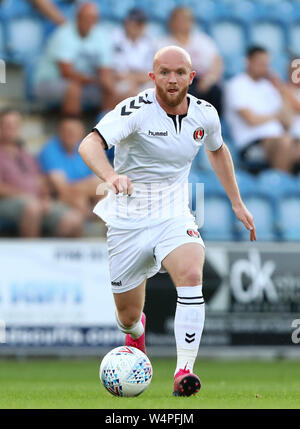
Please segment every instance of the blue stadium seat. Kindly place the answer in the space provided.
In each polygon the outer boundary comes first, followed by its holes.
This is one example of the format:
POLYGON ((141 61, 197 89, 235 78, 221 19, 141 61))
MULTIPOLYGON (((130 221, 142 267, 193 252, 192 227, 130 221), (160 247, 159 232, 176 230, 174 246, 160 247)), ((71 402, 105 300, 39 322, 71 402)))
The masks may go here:
POLYGON ((205 196, 204 207, 204 220, 202 217, 201 207, 195 212, 196 219, 200 228, 200 232, 205 240, 224 241, 232 241, 235 237, 233 231, 233 214, 230 203, 225 196, 217 195, 211 195, 209 196, 205 196))
MULTIPOLYGON (((272 241, 277 239, 276 222, 276 215, 274 211, 274 205, 272 201, 268 196, 254 191, 253 194, 249 193, 242 198, 246 206, 253 215, 257 234, 257 239, 260 241, 272 241)), ((242 223, 237 220, 235 221, 237 233, 240 240, 249 240, 249 232, 242 223)))
POLYGON ((290 25, 290 24, 294 19, 297 15, 297 9, 294 5, 294 1, 278 0, 271 0, 272 4, 271 3, 268 9, 268 17, 276 20, 284 24, 286 24, 290 25))
POLYGON ((271 70, 274 70, 283 80, 287 80, 288 76, 288 72, 289 66, 290 61, 288 56, 282 53, 277 55, 273 55, 271 59, 271 70))
POLYGON ((198 152, 193 162, 193 169, 194 167, 196 171, 199 170, 205 171, 208 170, 212 170, 212 167, 209 161, 204 147, 201 147, 198 152))
POLYGON ((300 46, 299 42, 300 38, 300 19, 299 21, 292 24, 289 28, 289 48, 293 55, 300 55, 300 46))
POLYGON ((149 36, 153 38, 161 37, 165 35, 167 31, 167 29, 164 23, 150 20, 149 22, 148 20, 146 31, 149 36))
POLYGON ((34 14, 35 12, 30 2, 26 0, 2 0, 1 5, 1 9, 2 13, 6 20, 7 19, 12 19, 14 18, 28 16, 34 14))
MULTIPOLYGON (((208 23, 212 20, 215 19, 222 8, 221 2, 216 3, 214 0, 201 0, 201 2, 199 5, 199 0, 176 0, 176 6, 184 6, 190 8, 194 16, 197 21, 202 22, 208 23)), ((170 0, 166 0, 166 2, 170 0)))
POLYGON ((282 239, 288 241, 300 241, 300 192, 296 193, 283 196, 278 202, 278 221, 282 239))
POLYGON ((210 32, 218 47, 222 56, 231 57, 244 54, 247 43, 247 37, 244 25, 238 20, 229 19, 225 20, 222 19, 212 22, 210 28, 210 32))
POLYGON ((202 183, 204 184, 204 188, 205 196, 212 195, 219 195, 223 196, 226 195, 224 189, 221 184, 213 170, 193 170, 192 173, 189 178, 191 183, 202 183))
POLYGON ((257 178, 253 175, 243 170, 238 170, 238 168, 235 172, 236 178, 242 197, 249 195, 252 195, 257 189, 257 178))
POLYGON ((144 7, 145 11, 147 12, 150 19, 152 20, 156 20, 166 22, 168 19, 172 10, 177 6, 177 4, 176 0, 159 1, 155 0, 149 0, 146 7, 144 7))
POLYGON ((294 176, 279 170, 272 169, 261 172, 258 177, 258 190, 265 193, 269 195, 273 198, 278 198, 285 194, 293 192, 297 192, 298 185, 297 180, 294 176))
MULTIPOLYGON (((256 9, 255 4, 253 1, 247 0, 238 0, 240 1, 232 0, 222 0, 227 6, 227 11, 228 9, 227 16, 229 17, 238 19, 242 21, 245 25, 246 26, 248 26, 248 23, 252 21, 256 16, 256 9)), ((221 14, 225 15, 224 14, 224 7, 221 14)))
MULTIPOLYGON (((52 0, 60 11, 67 19, 73 19, 75 16, 77 7, 76 2, 63 0, 52 0)), ((94 3, 97 3, 97 0, 94 0, 94 3)))
POLYGON ((279 55, 286 50, 287 41, 286 34, 284 26, 278 21, 266 20, 260 20, 255 22, 251 25, 250 32, 250 39, 252 44, 264 46, 270 53, 279 55))
POLYGON ((232 55, 224 56, 224 60, 225 66, 224 75, 225 79, 229 79, 240 73, 242 73, 245 69, 245 56, 241 54, 234 54, 232 55))
MULTIPOLYGON (((123 21, 126 17, 130 9, 136 6, 135 1, 136 0, 110 0, 109 4, 110 10, 110 12, 108 12, 106 1, 102 3, 102 7, 104 16, 109 14, 110 15, 105 17, 112 19, 119 21, 123 21)), ((100 9, 101 7, 101 1, 100 3, 100 9)))
POLYGON ((4 39, 5 41, 4 32, 4 25, 0 16, 0 59, 4 60, 6 59, 5 50, 5 46, 4 39))
POLYGON ((37 18, 23 17, 11 19, 7 25, 8 47, 8 51, 12 60, 22 63, 25 63, 33 57, 39 55, 42 49, 44 38, 44 29, 42 20, 37 18))

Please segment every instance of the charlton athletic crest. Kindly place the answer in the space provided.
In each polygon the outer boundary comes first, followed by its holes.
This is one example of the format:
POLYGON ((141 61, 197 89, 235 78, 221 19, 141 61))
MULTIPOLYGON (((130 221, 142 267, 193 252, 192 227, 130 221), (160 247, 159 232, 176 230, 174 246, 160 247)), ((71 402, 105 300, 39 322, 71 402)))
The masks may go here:
POLYGON ((188 235, 195 238, 199 238, 200 236, 199 232, 196 230, 188 229, 187 232, 188 235))
POLYGON ((193 136, 194 140, 198 142, 202 140, 204 136, 204 129, 201 127, 198 128, 194 131, 193 136))

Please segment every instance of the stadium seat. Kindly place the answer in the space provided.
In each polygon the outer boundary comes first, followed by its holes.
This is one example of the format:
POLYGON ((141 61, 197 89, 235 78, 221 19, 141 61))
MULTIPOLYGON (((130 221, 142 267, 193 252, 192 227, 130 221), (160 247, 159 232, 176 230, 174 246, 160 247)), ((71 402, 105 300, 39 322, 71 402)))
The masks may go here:
POLYGON ((278 219, 279 227, 282 239, 288 241, 300 241, 300 192, 292 194, 282 196, 278 202, 278 219))
POLYGON ((255 176, 243 170, 241 170, 237 169, 235 172, 236 178, 242 197, 253 194, 257 189, 257 180, 255 176))
POLYGON ((271 18, 276 20, 284 24, 290 25, 290 24, 294 19, 297 15, 297 7, 294 6, 294 2, 292 1, 278 0, 267 0, 273 2, 273 4, 271 4, 270 3, 268 16, 271 18))
POLYGON ((300 55, 300 46, 299 42, 300 38, 300 19, 299 21, 292 24, 289 29, 289 48, 293 55, 300 55))
POLYGON ((287 80, 288 76, 289 62, 290 62, 288 56, 287 56, 282 53, 278 55, 273 55, 271 61, 271 69, 277 74, 284 80, 287 80))
POLYGON ((197 177, 197 183, 204 183, 204 187, 205 197, 211 195, 219 195, 224 196, 226 195, 224 189, 216 175, 214 171, 212 170, 207 170, 205 171, 198 171, 197 174, 196 179, 197 177))
MULTIPOLYGON (((250 192, 242 198, 246 206, 253 215, 257 234, 257 239, 260 241, 272 241, 278 238, 276 231, 276 215, 274 211, 274 205, 271 199, 266 195, 258 193, 255 191, 251 194, 250 192)), ((239 220, 235 220, 236 229, 240 240, 249 240, 249 232, 239 220)))
MULTIPOLYGON (((213 0, 208 0, 202 1, 200 5, 198 0, 192 0, 188 2, 186 2, 192 11, 194 15, 196 20, 200 22, 204 22, 207 24, 218 17, 218 13, 220 12, 222 8, 222 4, 221 3, 217 5, 213 0)), ((178 5, 180 5, 181 1, 178 1, 178 5)))
POLYGON ((208 170, 212 170, 212 167, 209 161, 204 147, 201 147, 198 152, 193 162, 193 166, 197 169, 204 171, 208 170))
POLYGON ((298 187, 297 180, 294 176, 279 170, 274 169, 270 169, 260 173, 258 177, 258 190, 267 194, 276 199, 287 193, 296 192, 298 187))
POLYGON ((241 56, 244 54, 247 43, 247 39, 245 29, 242 23, 238 20, 220 20, 212 22, 210 27, 210 31, 211 35, 215 41, 220 51, 221 55, 226 57, 241 56))
POLYGON ((176 0, 159 1, 155 0, 150 0, 146 3, 148 4, 144 3, 144 8, 150 19, 155 21, 156 20, 160 21, 165 23, 168 19, 172 10, 177 6, 177 4, 176 0))
MULTIPOLYGON (((240 1, 232 0, 222 0, 224 1, 222 2, 227 4, 228 14, 229 17, 241 20, 244 24, 246 29, 246 26, 247 28, 249 21, 250 23, 255 16, 256 18, 256 11, 255 4, 253 1, 247 0, 238 0, 240 1)), ((223 10, 223 15, 224 13, 224 8, 223 10)))
POLYGON ((1 5, 1 11, 6 20, 7 20, 19 17, 29 16, 34 14, 35 10, 32 6, 30 2, 26 0, 2 0, 1 5))
POLYGON ((5 58, 5 54, 4 33, 4 25, 0 16, 0 59, 4 60, 5 58))
POLYGON ((154 21, 150 21, 147 23, 147 27, 146 31, 149 36, 153 38, 155 38, 163 36, 166 34, 166 26, 161 22, 154 21))
POLYGON ((245 56, 240 54, 232 54, 234 55, 230 55, 224 56, 224 60, 225 66, 224 75, 225 79, 229 79, 240 73, 242 73, 245 69, 245 56))
POLYGON ((110 0, 109 5, 105 2, 99 2, 101 9, 101 5, 102 3, 103 15, 108 15, 105 17, 118 21, 123 21, 126 17, 130 9, 136 6, 135 1, 133 0, 110 0), (109 12, 108 8, 109 6, 110 10, 109 12))
POLYGON ((42 21, 37 18, 26 17, 22 18, 21 17, 10 20, 7 26, 8 44, 8 51, 12 60, 22 63, 26 63, 26 61, 34 56, 39 55, 42 49, 44 38, 44 30, 42 21))
POLYGON ((197 222, 199 226, 201 234, 205 240, 224 241, 230 241, 234 240, 233 225, 233 214, 230 203, 226 197, 219 195, 212 195, 208 196, 205 196, 204 205, 204 220, 201 207, 197 207, 195 214, 197 222))
POLYGON ((285 29, 281 23, 277 21, 266 20, 262 20, 256 22, 251 25, 250 32, 250 40, 252 44, 264 46, 270 53, 274 54, 279 55, 285 51, 287 43, 285 29))

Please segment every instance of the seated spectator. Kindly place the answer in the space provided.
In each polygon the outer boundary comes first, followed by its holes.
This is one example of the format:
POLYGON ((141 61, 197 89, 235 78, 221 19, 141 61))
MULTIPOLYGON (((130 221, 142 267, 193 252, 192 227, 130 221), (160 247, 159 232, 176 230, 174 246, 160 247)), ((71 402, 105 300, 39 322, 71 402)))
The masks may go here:
POLYGON ((294 59, 296 60, 291 61, 289 71, 289 83, 283 81, 278 78, 273 77, 272 81, 274 85, 286 97, 290 104, 293 116, 289 130, 289 132, 293 140, 293 152, 294 166, 293 164, 294 173, 299 173, 300 169, 300 91, 299 66, 300 64, 298 59, 294 59))
POLYGON ((292 168, 292 142, 287 130, 291 123, 292 113, 286 96, 274 86, 274 79, 270 73, 268 52, 263 47, 251 47, 247 54, 247 68, 245 72, 234 77, 228 82, 226 90, 226 111, 227 119, 235 143, 246 168, 254 173, 266 168, 271 167, 290 172, 292 168))
POLYGON ((114 83, 111 66, 111 50, 108 38, 97 24, 99 16, 97 6, 92 3, 85 3, 80 5, 78 9, 76 22, 69 22, 56 29, 50 37, 37 69, 35 80, 35 92, 38 99, 43 101, 61 103, 63 114, 78 115, 82 112, 82 103, 99 108, 101 103, 102 110, 108 110, 114 107, 115 103, 114 94, 114 83))
POLYGON ((39 160, 42 171, 47 175, 51 185, 58 196, 59 200, 70 206, 79 210, 85 218, 92 214, 92 208, 100 198, 96 196, 96 189, 100 182, 99 178, 96 177, 83 161, 78 152, 77 148, 84 135, 84 128, 82 123, 77 117, 66 117, 61 119, 59 126, 58 136, 54 136, 46 143, 39 156, 39 160))
POLYGON ((155 52, 154 40, 150 36, 145 33, 147 21, 146 15, 142 9, 136 8, 132 8, 129 12, 127 17, 124 22, 124 26, 116 30, 113 35, 113 62, 117 84, 116 89, 120 101, 125 98, 135 95, 146 88, 152 86, 148 73, 152 68, 152 63, 155 52))
POLYGON ((300 147, 300 77, 300 63, 298 59, 293 60, 295 61, 291 61, 289 73, 289 82, 286 84, 283 83, 285 88, 286 94, 289 100, 294 114, 292 123, 290 129, 291 136, 300 147))
POLYGON ((82 225, 83 219, 81 214, 78 210, 72 209, 60 202, 53 201, 50 196, 49 189, 45 177, 41 174, 37 163, 33 157, 25 150, 21 143, 20 135, 21 131, 21 116, 17 111, 11 110, 5 110, 0 117, 0 223, 6 222, 13 226, 13 228, 18 230, 20 236, 25 237, 39 237, 42 233, 48 235, 62 237, 79 237, 82 233, 82 225))
POLYGON ((223 61, 219 53, 215 42, 206 34, 195 29, 193 16, 190 10, 185 7, 177 7, 172 11, 169 21, 169 35, 163 38, 158 42, 159 48, 168 45, 176 45, 182 47, 190 54, 196 75, 188 93, 190 93, 198 98, 204 99, 214 105, 220 115, 222 114, 222 92, 220 87, 220 83, 223 72, 223 61))

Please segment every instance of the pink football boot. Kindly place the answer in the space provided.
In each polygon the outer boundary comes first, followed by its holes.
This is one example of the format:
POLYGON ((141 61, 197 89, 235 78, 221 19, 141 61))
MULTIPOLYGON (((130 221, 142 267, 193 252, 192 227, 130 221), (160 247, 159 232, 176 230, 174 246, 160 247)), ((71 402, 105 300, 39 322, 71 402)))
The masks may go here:
POLYGON ((201 383, 199 377, 188 370, 182 369, 181 369, 175 374, 174 381, 174 387, 173 396, 189 396, 194 395, 199 391, 201 387, 201 383))

